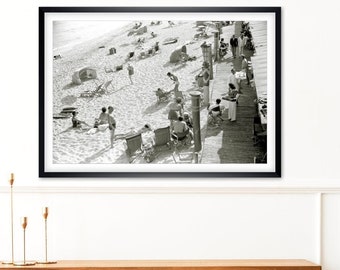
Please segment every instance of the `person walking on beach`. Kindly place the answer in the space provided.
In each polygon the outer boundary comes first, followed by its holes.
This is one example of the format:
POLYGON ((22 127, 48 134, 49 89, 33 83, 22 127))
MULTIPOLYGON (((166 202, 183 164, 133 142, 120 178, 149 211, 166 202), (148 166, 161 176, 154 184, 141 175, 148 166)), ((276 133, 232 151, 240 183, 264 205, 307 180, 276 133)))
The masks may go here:
POLYGON ((173 90, 176 94, 177 91, 179 91, 179 82, 178 77, 173 74, 170 72, 168 72, 167 75, 170 79, 174 82, 175 86, 173 90))
POLYGON ((133 84, 132 77, 134 73, 134 69, 133 66, 130 65, 130 63, 128 63, 127 70, 128 70, 128 74, 130 82, 130 84, 133 84))
POLYGON ((238 40, 235 36, 234 34, 230 39, 230 45, 232 50, 233 58, 236 58, 238 44, 238 40))
POLYGON ((109 106, 108 109, 108 121, 110 133, 110 140, 111 148, 113 148, 114 137, 115 133, 116 126, 116 122, 113 116, 112 115, 112 114, 114 110, 115 109, 111 106, 109 106))

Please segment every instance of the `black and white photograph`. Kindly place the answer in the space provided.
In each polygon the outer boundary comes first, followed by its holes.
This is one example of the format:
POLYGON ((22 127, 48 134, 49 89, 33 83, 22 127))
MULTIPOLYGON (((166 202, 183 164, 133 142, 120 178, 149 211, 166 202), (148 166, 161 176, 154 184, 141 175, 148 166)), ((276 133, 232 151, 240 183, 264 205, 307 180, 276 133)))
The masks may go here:
POLYGON ((127 8, 123 10, 118 8, 56 8, 40 7, 40 176, 141 176, 145 175, 166 176, 186 175, 191 176, 280 176, 280 115, 280 47, 279 8, 242 8, 225 8, 218 11, 201 8, 172 10, 127 8))

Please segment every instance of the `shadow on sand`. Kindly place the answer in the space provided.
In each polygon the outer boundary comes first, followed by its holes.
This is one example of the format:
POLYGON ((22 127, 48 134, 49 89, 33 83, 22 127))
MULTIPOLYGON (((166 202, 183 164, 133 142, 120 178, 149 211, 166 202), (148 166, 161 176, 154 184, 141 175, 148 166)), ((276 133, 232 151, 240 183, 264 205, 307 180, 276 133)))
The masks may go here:
POLYGON ((110 146, 107 146, 105 147, 96 153, 89 157, 85 158, 85 160, 80 162, 80 164, 83 164, 92 163, 90 162, 97 158, 104 154, 106 152, 110 150, 111 149, 110 146))
POLYGON ((143 115, 146 115, 154 113, 164 108, 165 107, 166 107, 170 100, 166 102, 165 102, 158 104, 160 103, 156 103, 146 108, 144 112, 143 111, 143 115))
POLYGON ((75 87, 79 85, 73 83, 72 81, 71 83, 70 83, 66 85, 61 89, 66 90, 67 90, 75 87))

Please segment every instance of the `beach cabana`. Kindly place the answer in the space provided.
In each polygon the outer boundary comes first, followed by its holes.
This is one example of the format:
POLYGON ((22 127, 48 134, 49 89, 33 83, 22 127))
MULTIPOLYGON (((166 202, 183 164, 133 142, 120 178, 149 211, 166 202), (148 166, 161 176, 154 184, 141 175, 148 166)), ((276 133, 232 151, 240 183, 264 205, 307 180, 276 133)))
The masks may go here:
POLYGON ((111 55, 116 54, 116 48, 113 47, 109 49, 109 54, 111 55))
POLYGON ((185 45, 183 45, 178 47, 172 52, 172 54, 170 56, 170 63, 175 63, 181 60, 183 56, 183 52, 185 54, 187 54, 187 49, 185 45))
POLYGON ((97 77, 97 73, 95 69, 90 67, 83 67, 83 68, 76 70, 72 76, 72 83, 79 85, 83 82, 82 81, 90 79, 96 79, 97 77))

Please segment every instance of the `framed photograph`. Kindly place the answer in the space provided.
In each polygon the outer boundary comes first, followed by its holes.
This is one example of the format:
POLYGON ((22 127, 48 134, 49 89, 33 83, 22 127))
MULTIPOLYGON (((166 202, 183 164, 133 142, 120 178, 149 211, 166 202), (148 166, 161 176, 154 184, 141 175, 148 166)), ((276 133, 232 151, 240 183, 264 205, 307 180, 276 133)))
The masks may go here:
POLYGON ((256 177, 277 178, 281 176, 281 7, 39 7, 39 177, 138 177, 143 178, 256 177))

